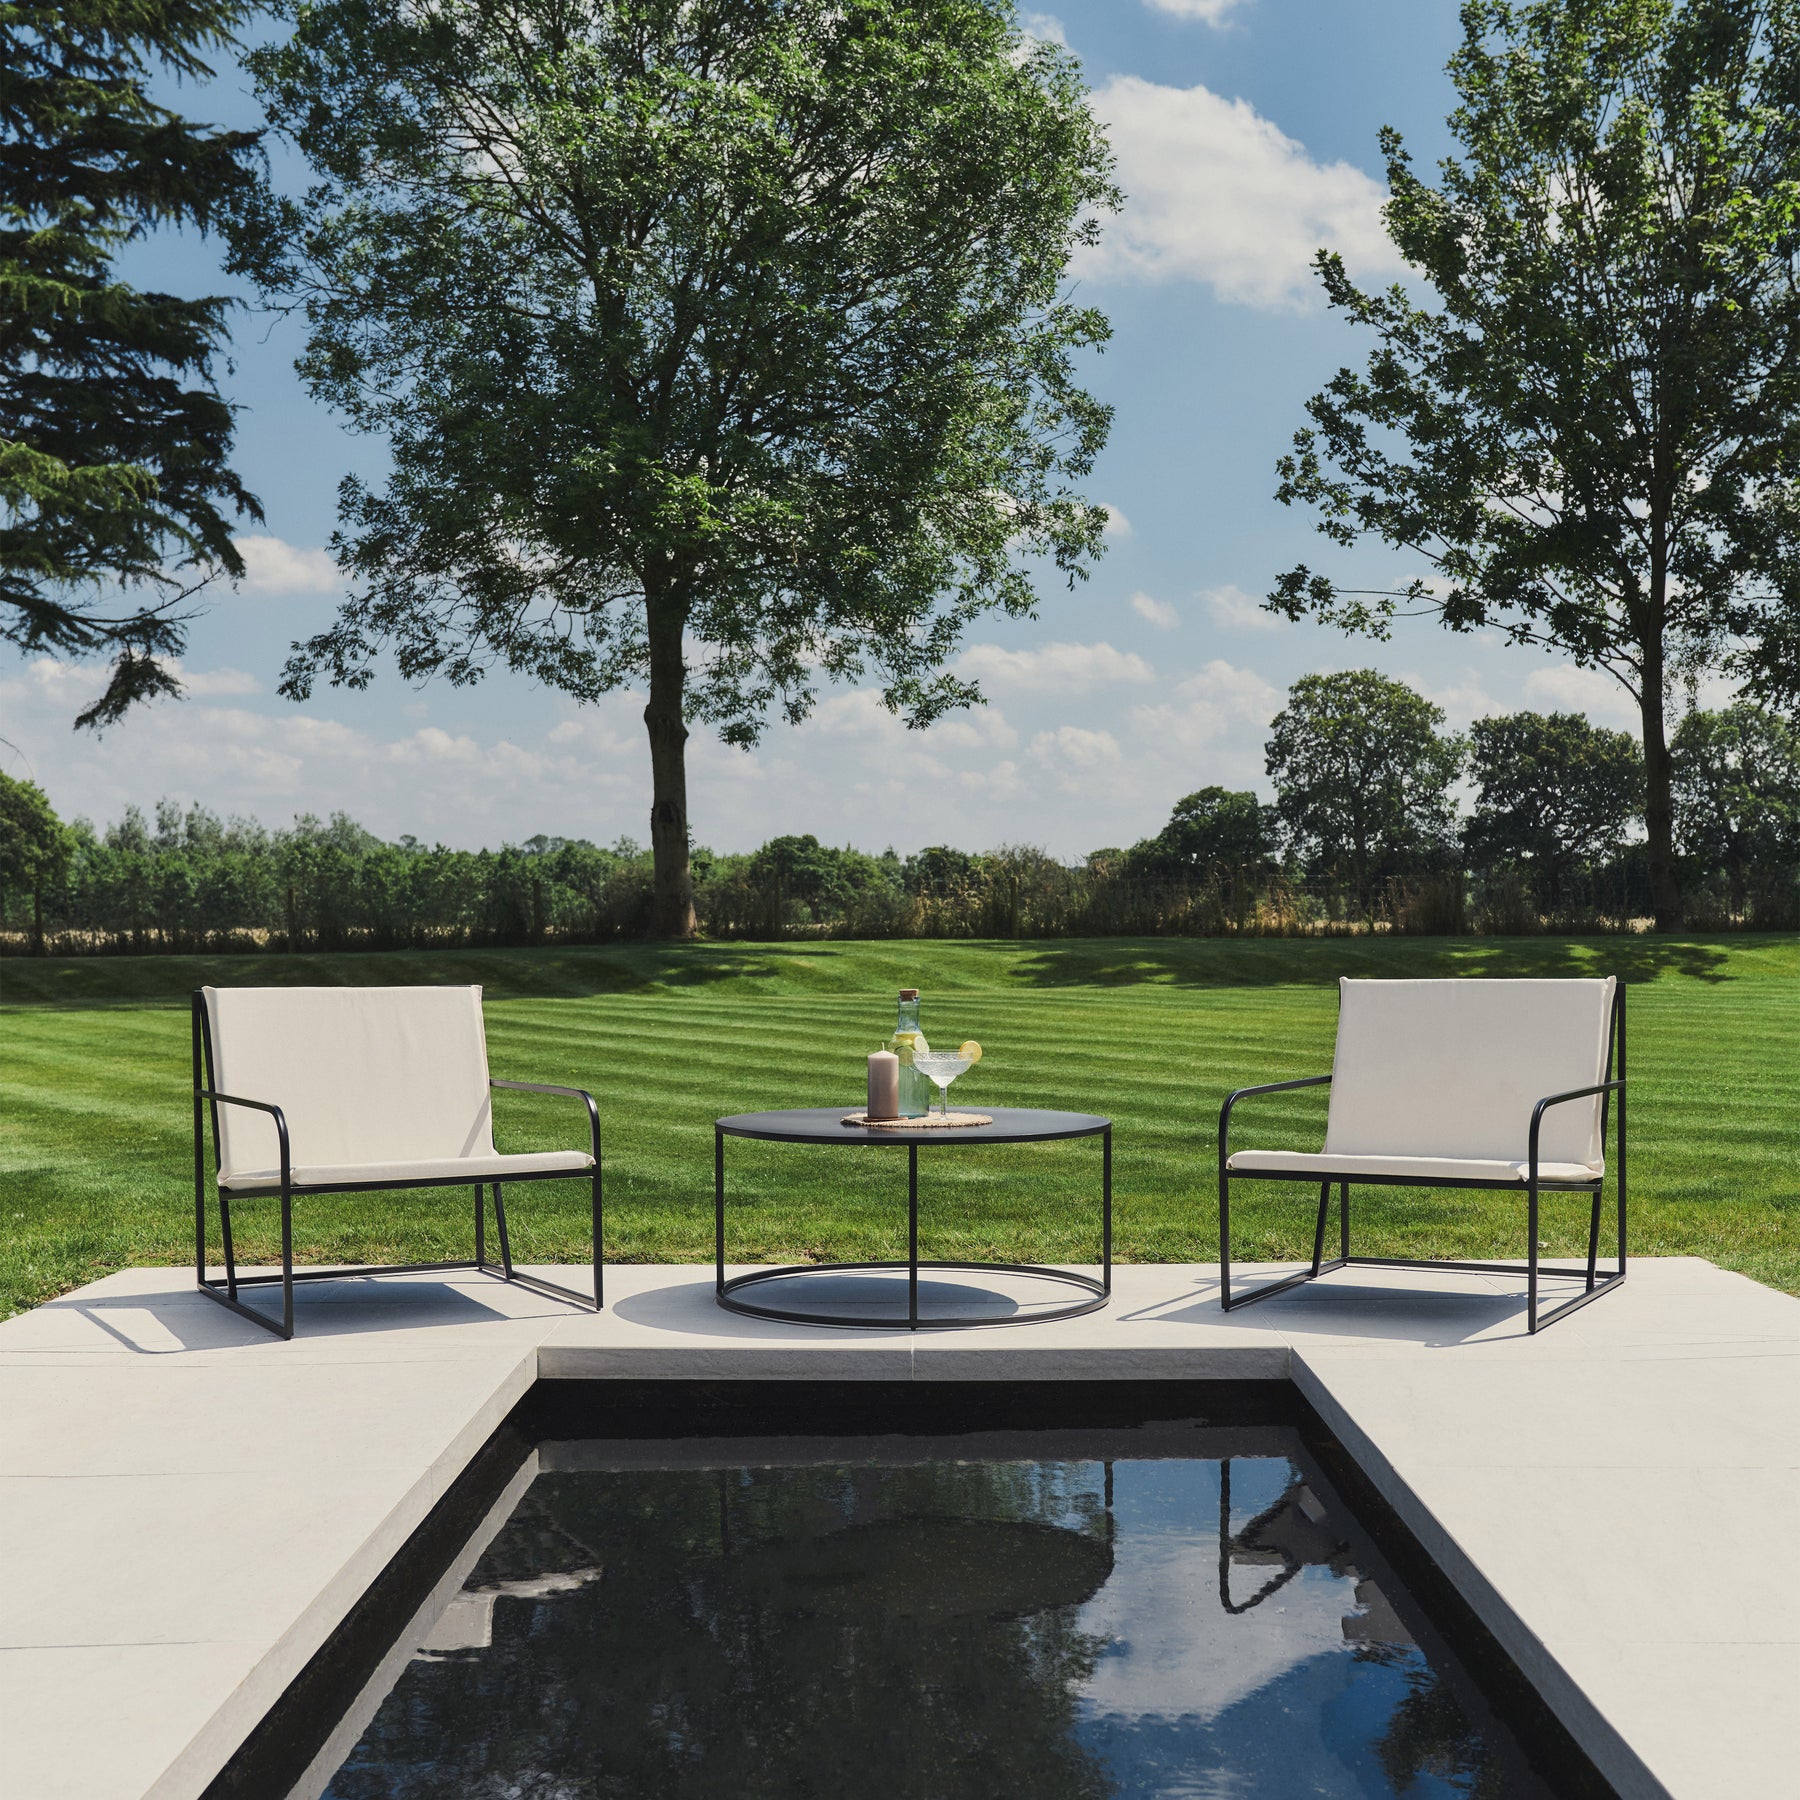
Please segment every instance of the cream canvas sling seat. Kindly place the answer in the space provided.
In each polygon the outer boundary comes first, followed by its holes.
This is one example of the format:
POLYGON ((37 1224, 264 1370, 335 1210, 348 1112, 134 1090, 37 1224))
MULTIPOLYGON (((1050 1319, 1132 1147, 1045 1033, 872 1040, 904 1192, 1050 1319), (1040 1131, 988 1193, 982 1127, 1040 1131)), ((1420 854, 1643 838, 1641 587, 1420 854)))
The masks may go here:
POLYGON ((495 1080, 489 1075, 479 986, 202 988, 192 996, 196 1274, 201 1291, 285 1338, 294 1335, 293 1284, 373 1274, 472 1269, 598 1310, 602 1302, 600 1133, 597 1103, 585 1090, 551 1084, 495 1080), (297 1195, 464 1186, 474 1189, 474 1257, 471 1261, 294 1271, 292 1256, 292 1202, 297 1195), (503 1183, 570 1178, 590 1183, 594 1256, 592 1297, 514 1269, 503 1196, 503 1183), (572 1097, 586 1106, 589 1147, 503 1155, 492 1142, 494 1089, 572 1097), (233 1248, 230 1203, 253 1196, 280 1197, 283 1265, 279 1274, 239 1275, 233 1248), (223 1283, 208 1277, 203 1136, 210 1119, 225 1273, 223 1283), (238 1289, 279 1283, 282 1293, 281 1323, 238 1300, 238 1289), (501 1263, 487 1260, 485 1189, 491 1184, 501 1263))
POLYGON ((1341 980, 1339 1021, 1332 1073, 1237 1090, 1225 1101, 1218 1124, 1221 1302, 1225 1310, 1255 1302, 1345 1266, 1446 1268, 1517 1275, 1516 1265, 1352 1255, 1349 1192, 1351 1183, 1516 1190, 1526 1198, 1528 1329, 1532 1331, 1624 1281, 1626 1269, 1626 1125, 1624 989, 1612 979, 1341 980), (1233 1296, 1230 1269, 1230 1184, 1245 1179, 1319 1182, 1319 1200, 1310 1268, 1233 1296), (1326 1085, 1332 1090, 1322 1150, 1230 1149, 1232 1110, 1247 1097, 1326 1085), (1591 1196, 1588 1253, 1584 1269, 1539 1269, 1539 1193, 1577 1191, 1591 1196), (1617 1268, 1601 1271, 1597 1264, 1609 1101, 1618 1098, 1616 1176, 1617 1268), (1584 1291, 1551 1310, 1539 1312, 1539 1274, 1581 1276, 1584 1291), (1339 1189, 1339 1255, 1326 1262, 1323 1251, 1332 1184, 1339 1189))

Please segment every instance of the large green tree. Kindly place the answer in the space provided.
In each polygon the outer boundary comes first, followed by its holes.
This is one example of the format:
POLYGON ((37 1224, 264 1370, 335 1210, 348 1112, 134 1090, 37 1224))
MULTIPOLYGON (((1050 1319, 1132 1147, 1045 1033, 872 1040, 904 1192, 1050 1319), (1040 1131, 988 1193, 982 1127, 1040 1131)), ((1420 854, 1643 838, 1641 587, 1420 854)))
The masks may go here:
POLYGON ((1678 926, 1683 908, 1673 848, 1668 696, 1677 677, 1722 662, 1771 695, 1800 690, 1800 95, 1800 6, 1788 0, 1470 0, 1450 72, 1461 102, 1449 123, 1462 148, 1431 184, 1416 174, 1397 131, 1384 130, 1390 236, 1419 277, 1414 286, 1363 293, 1335 255, 1318 260, 1329 301, 1378 338, 1364 373, 1343 369, 1307 406, 1312 421, 1281 466, 1280 499, 1317 506, 1323 533, 1342 545, 1373 536, 1425 567, 1389 589, 1356 588, 1300 565, 1280 579, 1270 606, 1385 637, 1398 610, 1425 609, 1459 632, 1489 627, 1610 672, 1635 698, 1643 724, 1649 876, 1658 926, 1678 926))
POLYGON ((1693 710, 1684 715, 1673 737, 1677 841, 1704 869, 1725 874, 1733 912, 1743 915, 1754 883, 1760 881, 1771 889, 1784 878, 1791 889, 1800 860, 1800 729, 1766 709, 1741 702, 1719 711, 1693 710))
POLYGON ((213 367, 226 341, 227 300, 139 290, 117 276, 113 263, 123 248, 158 226, 214 227, 235 207, 250 183, 258 134, 195 126, 149 96, 154 76, 204 77, 203 51, 226 45, 251 8, 241 0, 0 0, 0 636, 27 650, 111 660, 110 682, 77 724, 107 725, 143 698, 180 689, 163 660, 185 645, 184 601, 213 574, 242 575, 227 515, 262 516, 229 464, 235 415, 214 384, 213 367))
POLYGON ((1406 685, 1371 670, 1304 676, 1290 688, 1285 706, 1272 723, 1266 747, 1266 769, 1276 789, 1276 810, 1290 845, 1317 874, 1350 884, 1364 913, 1371 913, 1378 883, 1443 860, 1454 842, 1454 806, 1450 790, 1463 765, 1463 740, 1441 734, 1445 713, 1406 685))
POLYGON ((891 876, 880 860, 849 847, 841 848, 821 844, 812 834, 779 836, 768 841, 745 860, 745 874, 773 900, 798 904, 814 922, 839 915, 859 891, 886 886, 891 876))
POLYGON ((1596 726, 1581 714, 1522 712, 1476 720, 1470 730, 1470 772, 1478 789, 1464 841, 1476 867, 1520 863, 1530 872, 1537 901, 1553 909, 1562 906, 1570 877, 1579 869, 1617 855, 1643 804, 1642 756, 1631 734, 1596 726))
POLYGON ((1278 822, 1275 812, 1250 792, 1227 790, 1215 784, 1187 795, 1175 802, 1169 821, 1155 838, 1133 847, 1132 862, 1145 872, 1185 875, 1204 879, 1225 878, 1235 883, 1261 875, 1275 854, 1278 822))
POLYGON ((393 471, 381 487, 346 481, 334 550, 357 588, 332 629, 296 649, 284 691, 304 698, 317 674, 358 687, 388 650, 404 676, 468 682, 500 662, 586 701, 623 685, 646 691, 658 933, 693 930, 685 749, 693 720, 750 746, 773 711, 805 717, 821 680, 869 677, 915 726, 981 696, 945 668, 967 622, 984 610, 1033 611, 1027 558, 1048 557, 1071 578, 1098 552, 1105 511, 1073 490, 1104 440, 1110 415, 1077 385, 1073 355, 1107 336, 1104 319, 1064 296, 1066 258, 1115 199, 1105 147, 1067 53, 1021 38, 1005 0, 303 0, 290 41, 250 57, 271 121, 306 153, 320 179, 301 202, 270 202, 244 261, 306 312, 312 336, 301 370, 314 392, 391 446, 393 471))
POLYGON ((52 809, 47 797, 36 784, 0 774, 0 914, 4 913, 8 889, 29 893, 32 901, 31 945, 35 954, 43 954, 45 947, 43 890, 60 879, 66 870, 74 847, 74 836, 52 809))

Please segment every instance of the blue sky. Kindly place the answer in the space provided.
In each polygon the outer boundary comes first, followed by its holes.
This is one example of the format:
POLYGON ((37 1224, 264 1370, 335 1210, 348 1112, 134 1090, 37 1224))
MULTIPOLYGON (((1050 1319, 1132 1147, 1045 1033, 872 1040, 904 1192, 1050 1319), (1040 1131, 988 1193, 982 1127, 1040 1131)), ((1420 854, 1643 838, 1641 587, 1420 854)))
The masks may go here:
MULTIPOLYGON (((1079 56, 1112 136, 1128 204, 1078 272, 1081 292, 1112 318, 1114 340, 1090 365, 1090 386, 1117 409, 1112 438, 1089 488, 1116 513, 1105 559, 1074 593, 1047 579, 1038 620, 988 622, 971 632, 964 667, 982 680, 990 705, 922 733, 907 733, 868 692, 827 690, 806 726, 776 726, 748 756, 697 733, 690 748, 690 803, 697 840, 730 851, 791 831, 871 849, 1031 842, 1068 857, 1154 833, 1178 797, 1210 782, 1265 790, 1261 744, 1287 684, 1310 670, 1371 665, 1411 681, 1445 708, 1452 724, 1522 706, 1583 709, 1601 723, 1631 727, 1631 706, 1609 679, 1548 656, 1414 622, 1385 645, 1273 620, 1256 606, 1277 574, 1301 558, 1387 580, 1421 572, 1379 547, 1346 559, 1273 498, 1275 465, 1315 388, 1367 346, 1319 304, 1307 263, 1326 242, 1372 281, 1397 274, 1379 228, 1378 128, 1397 125, 1424 166, 1446 152, 1456 9, 1445 0, 1069 0, 1022 16, 1079 56)), ((288 642, 328 621, 339 585, 324 546, 345 471, 379 472, 380 447, 352 436, 303 392, 291 368, 301 342, 297 327, 249 309, 238 314, 228 395, 242 407, 238 463, 268 518, 244 533, 251 578, 197 620, 184 670, 190 697, 154 705, 97 741, 68 725, 99 680, 94 670, 8 656, 0 665, 4 767, 40 779, 59 811, 104 820, 164 796, 282 824, 298 812, 344 810, 381 834, 476 846, 546 834, 645 838, 649 788, 639 695, 584 708, 501 673, 466 691, 381 677, 362 695, 322 688, 302 707, 273 693, 288 642)), ((187 292, 224 289, 212 246, 188 235, 144 246, 128 273, 187 292)), ((254 122, 242 75, 230 68, 180 101, 194 117, 254 122)))

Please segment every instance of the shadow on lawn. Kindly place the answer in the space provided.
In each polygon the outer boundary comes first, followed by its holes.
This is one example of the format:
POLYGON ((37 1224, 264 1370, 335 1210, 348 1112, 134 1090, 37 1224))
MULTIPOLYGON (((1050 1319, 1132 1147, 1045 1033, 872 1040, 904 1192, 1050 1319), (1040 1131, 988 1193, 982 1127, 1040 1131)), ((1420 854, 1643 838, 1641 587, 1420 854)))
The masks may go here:
POLYGON ((1727 949, 1711 941, 1619 936, 1589 939, 1157 939, 1042 943, 1016 967, 1019 979, 1041 987, 1161 985, 1208 988, 1327 985, 1341 977, 1416 978, 1461 976, 1562 977, 1618 975, 1627 984, 1643 984, 1669 973, 1716 983, 1733 979, 1727 949))
POLYGON ((1150 984, 1195 988, 1327 986, 1341 976, 1555 976, 1616 974, 1636 985, 1669 973, 1716 983, 1737 978, 1732 956, 1758 940, 1611 936, 1585 939, 1269 938, 1150 939, 793 941, 476 948, 276 954, 7 957, 0 964, 0 1006, 69 1009, 120 1007, 185 1008, 196 986, 481 984, 491 1000, 578 999, 741 986, 746 995, 852 995, 898 985, 1122 988, 1150 984))
POLYGON ((195 988, 208 983, 225 986, 338 986, 466 983, 483 985, 490 1000, 579 999, 739 982, 780 981, 784 962, 801 955, 811 961, 839 953, 817 944, 726 944, 682 945, 633 944, 596 946, 198 955, 89 956, 62 958, 6 958, 0 969, 0 1005, 55 1008, 186 1007, 195 988))

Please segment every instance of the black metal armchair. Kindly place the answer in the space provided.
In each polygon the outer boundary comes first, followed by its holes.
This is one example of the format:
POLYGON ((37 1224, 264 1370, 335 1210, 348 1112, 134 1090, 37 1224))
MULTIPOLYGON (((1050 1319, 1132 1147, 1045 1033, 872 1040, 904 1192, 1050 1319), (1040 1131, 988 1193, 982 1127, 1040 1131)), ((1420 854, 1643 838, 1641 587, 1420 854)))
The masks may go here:
POLYGON ((488 1073, 480 987, 328 988, 207 988, 192 996, 196 1279, 201 1292, 285 1339, 294 1336, 294 1284, 377 1274, 471 1269, 596 1311, 603 1305, 601 1134, 594 1096, 576 1087, 493 1079, 488 1073), (470 1185, 474 1192, 474 1258, 464 1261, 296 1270, 293 1265, 293 1202, 318 1194, 439 1188, 470 1185), (514 1268, 502 1184, 573 1178, 590 1183, 593 1244, 593 1297, 514 1268), (502 1155, 492 1144, 492 1097, 495 1090, 565 1096, 584 1103, 589 1149, 502 1155), (238 1273, 230 1215, 234 1199, 278 1197, 281 1216, 280 1272, 238 1273), (223 1282, 208 1274, 205 1140, 209 1119, 225 1271, 223 1282), (239 1299, 239 1290, 274 1285, 282 1290, 280 1321, 239 1299), (487 1257, 485 1189, 491 1185, 500 1259, 497 1268, 487 1257))
POLYGON ((1218 1124, 1221 1306, 1229 1312, 1349 1266, 1445 1269, 1517 1275, 1515 1264, 1352 1255, 1350 1185, 1510 1190, 1526 1196, 1527 1329, 1532 1332, 1620 1285, 1625 1280, 1627 1227, 1625 994, 1621 984, 1607 980, 1510 980, 1342 981, 1337 1045, 1332 1073, 1240 1089, 1225 1099, 1218 1124), (1309 1268, 1233 1295, 1230 1202, 1233 1180, 1318 1181, 1319 1197, 1309 1268), (1325 1144, 1320 1152, 1230 1149, 1233 1110, 1247 1098, 1320 1086, 1333 1088, 1325 1144), (1539 1257, 1540 1194, 1580 1192, 1591 1196, 1587 1259, 1583 1269, 1545 1268, 1539 1257), (1618 1099, 1616 1162, 1617 1267, 1603 1272, 1598 1256, 1609 1102, 1618 1099), (1545 1311, 1538 1302, 1543 1274, 1581 1276, 1584 1291, 1545 1311), (1339 1195, 1338 1255, 1324 1259, 1332 1185, 1339 1195))

